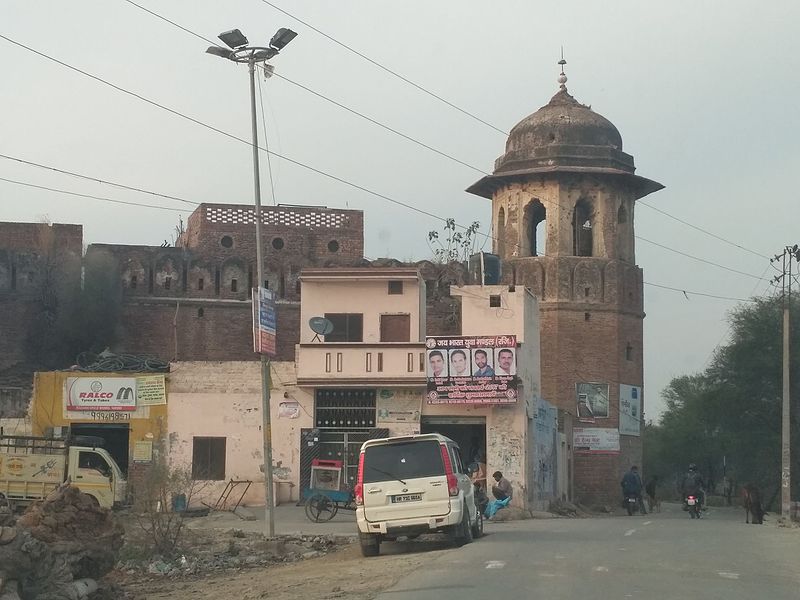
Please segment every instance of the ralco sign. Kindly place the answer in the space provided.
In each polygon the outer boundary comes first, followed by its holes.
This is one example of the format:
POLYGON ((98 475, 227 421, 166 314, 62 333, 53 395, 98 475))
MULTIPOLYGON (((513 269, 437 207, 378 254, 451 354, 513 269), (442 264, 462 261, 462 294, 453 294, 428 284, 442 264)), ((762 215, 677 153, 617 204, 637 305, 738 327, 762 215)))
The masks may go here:
POLYGON ((84 377, 82 378, 68 378, 66 382, 66 398, 68 410, 79 411, 136 411, 136 378, 98 378, 84 377))

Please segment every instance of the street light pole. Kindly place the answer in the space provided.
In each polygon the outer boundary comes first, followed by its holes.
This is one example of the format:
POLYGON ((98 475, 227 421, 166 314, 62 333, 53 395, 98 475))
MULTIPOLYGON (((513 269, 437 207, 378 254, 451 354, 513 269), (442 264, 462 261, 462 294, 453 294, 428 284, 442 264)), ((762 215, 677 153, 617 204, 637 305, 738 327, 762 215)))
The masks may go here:
MULTIPOLYGON (((258 282, 256 292, 265 284, 264 270, 261 207, 261 195, 255 85, 255 72, 257 63, 264 63, 279 53, 296 35, 292 30, 281 28, 273 37, 268 47, 250 47, 245 36, 237 29, 222 33, 219 37, 230 49, 214 46, 210 47, 206 52, 240 63, 247 63, 249 72, 252 136, 254 190, 257 275, 258 282)), ((272 442, 270 400, 270 359, 266 353, 260 352, 263 449, 265 485, 265 536, 272 538, 275 534, 272 455, 272 442)), ((255 306, 258 302, 258 294, 254 294, 252 300, 255 306)))
MULTIPOLYGON (((272 457, 272 445, 270 399, 271 370, 269 357, 262 352, 260 356, 261 370, 262 427, 265 485, 265 512, 266 534, 270 538, 274 537, 275 532, 272 457)), ((262 232, 260 175, 255 87, 255 59, 251 54, 248 64, 250 84, 254 186, 256 249, 258 288, 264 285, 264 269, 262 232)), ((258 302, 254 296, 253 302, 258 302)))

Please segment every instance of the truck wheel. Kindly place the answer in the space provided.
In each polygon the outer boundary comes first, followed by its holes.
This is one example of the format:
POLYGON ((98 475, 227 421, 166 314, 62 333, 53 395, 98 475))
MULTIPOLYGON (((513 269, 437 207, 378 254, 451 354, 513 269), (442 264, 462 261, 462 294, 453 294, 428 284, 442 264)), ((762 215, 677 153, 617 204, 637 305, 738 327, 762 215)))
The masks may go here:
POLYGON ((365 557, 373 557, 379 555, 380 543, 380 536, 376 534, 371 534, 359 532, 359 541, 362 554, 365 557))
POLYGON ((472 531, 469 520, 469 514, 465 504, 462 509, 462 520, 460 524, 454 527, 452 540, 455 547, 460 547, 471 542, 473 538, 472 531))

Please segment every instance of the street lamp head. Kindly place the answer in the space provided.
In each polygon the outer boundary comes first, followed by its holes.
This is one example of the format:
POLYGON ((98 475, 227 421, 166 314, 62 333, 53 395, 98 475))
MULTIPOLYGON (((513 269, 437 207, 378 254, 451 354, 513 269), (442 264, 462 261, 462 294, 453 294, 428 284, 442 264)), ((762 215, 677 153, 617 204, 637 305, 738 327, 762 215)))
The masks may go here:
POLYGON ((269 45, 279 51, 281 50, 298 35, 297 33, 287 28, 280 28, 272 38, 269 45))
POLYGON ((217 46, 210 46, 206 51, 206 53, 214 55, 220 57, 228 59, 233 59, 233 51, 217 46))
POLYGON ((252 54, 252 59, 258 62, 267 60, 273 57, 278 54, 277 50, 270 48, 271 49, 258 50, 252 54))
POLYGON ((224 42, 228 46, 232 49, 235 49, 247 45, 249 41, 239 29, 233 29, 219 34, 218 38, 224 42))

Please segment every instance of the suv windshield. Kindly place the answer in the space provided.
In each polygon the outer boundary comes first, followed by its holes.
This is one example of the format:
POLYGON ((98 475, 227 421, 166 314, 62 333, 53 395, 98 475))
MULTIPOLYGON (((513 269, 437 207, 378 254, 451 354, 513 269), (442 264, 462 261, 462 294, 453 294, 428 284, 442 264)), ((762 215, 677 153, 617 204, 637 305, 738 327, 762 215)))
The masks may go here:
POLYGON ((385 481, 389 478, 403 480, 444 475, 444 470, 439 442, 431 440, 388 444, 368 447, 365 452, 364 467, 364 483, 370 483, 385 481))

